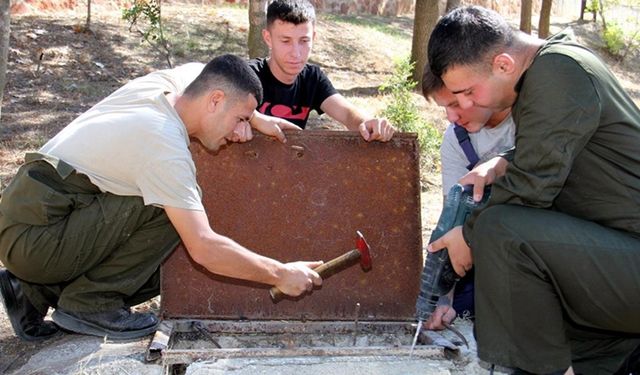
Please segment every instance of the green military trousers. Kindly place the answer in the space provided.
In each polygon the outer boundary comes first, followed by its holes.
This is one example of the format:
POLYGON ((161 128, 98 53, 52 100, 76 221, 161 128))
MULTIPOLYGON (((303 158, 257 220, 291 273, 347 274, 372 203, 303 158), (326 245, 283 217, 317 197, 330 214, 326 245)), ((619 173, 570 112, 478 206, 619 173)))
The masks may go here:
POLYGON ((145 206, 141 197, 121 196, 101 192, 85 175, 77 173, 70 165, 51 157, 38 154, 28 154, 25 163, 3 193, 0 203, 0 260, 4 266, 20 279, 25 293, 35 307, 44 312, 50 306, 81 312, 99 312, 135 305, 159 294, 159 264, 173 251, 180 239, 162 208, 145 206))
POLYGON ((577 374, 613 374, 640 342, 640 239, 626 233, 550 210, 510 205, 499 205, 488 208, 479 216, 472 233, 473 254, 475 271, 476 330, 479 356, 484 361, 509 367, 516 367, 534 373, 546 373, 568 368, 571 364, 577 374))

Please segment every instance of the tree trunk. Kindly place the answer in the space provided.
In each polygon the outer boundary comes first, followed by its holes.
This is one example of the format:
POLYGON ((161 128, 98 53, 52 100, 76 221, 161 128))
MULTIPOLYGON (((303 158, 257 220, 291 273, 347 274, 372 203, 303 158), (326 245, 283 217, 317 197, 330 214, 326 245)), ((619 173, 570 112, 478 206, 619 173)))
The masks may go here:
POLYGON ((541 6, 539 22, 538 31, 538 37, 542 39, 546 39, 549 35, 550 25, 550 17, 552 5, 552 0, 542 0, 542 4, 541 6))
POLYGON ((91 22, 91 0, 87 0, 87 14, 85 27, 85 31, 89 31, 91 22))
MULTIPOLYGON (((602 0, 599 0, 599 12, 602 20, 603 28, 604 31, 607 31, 607 23, 604 14, 604 5, 602 0)), ((594 21, 596 20, 595 13, 594 11, 594 21)))
POLYGON ((461 0, 447 0, 446 8, 445 10, 445 14, 458 7, 460 7, 461 3, 461 0))
POLYGON ((425 0, 423 1, 417 1, 415 7, 415 11, 412 42, 411 61, 414 65, 412 79, 417 82, 421 82, 424 67, 427 62, 427 46, 430 35, 438 20, 439 15, 438 0, 425 0))
POLYGON ((520 30, 528 34, 531 34, 531 29, 532 7, 532 0, 521 0, 521 13, 520 26, 520 30))
POLYGON ((7 63, 9 47, 10 25, 10 0, 0 0, 0 122, 1 124, 2 100, 6 81, 7 63))
POLYGON ((266 11, 269 1, 267 0, 249 0, 249 27, 248 44, 249 58, 265 57, 268 56, 268 49, 262 38, 262 31, 266 26, 266 11))

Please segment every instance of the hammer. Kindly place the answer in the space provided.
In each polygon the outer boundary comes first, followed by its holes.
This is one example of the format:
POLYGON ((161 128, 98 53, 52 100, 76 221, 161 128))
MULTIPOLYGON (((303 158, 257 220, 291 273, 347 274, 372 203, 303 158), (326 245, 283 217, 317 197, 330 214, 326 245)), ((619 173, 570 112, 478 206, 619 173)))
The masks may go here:
MULTIPOLYGON (((314 269, 323 279, 331 275, 336 271, 359 260, 361 266, 364 271, 367 271, 371 269, 371 263, 370 248, 364 237, 359 230, 357 232, 356 245, 356 249, 353 249, 342 255, 322 264, 314 269)), ((286 295, 276 287, 272 287, 270 290, 270 296, 274 302, 278 302, 286 295)))

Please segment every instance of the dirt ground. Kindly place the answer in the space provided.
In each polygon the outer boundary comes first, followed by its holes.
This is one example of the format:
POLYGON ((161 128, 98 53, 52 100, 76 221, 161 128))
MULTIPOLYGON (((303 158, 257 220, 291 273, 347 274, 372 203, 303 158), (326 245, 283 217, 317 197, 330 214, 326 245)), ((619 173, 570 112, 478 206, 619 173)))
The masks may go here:
MULTIPOLYGON (((26 151, 35 150, 74 118, 130 79, 167 66, 163 59, 145 45, 120 17, 120 11, 114 8, 94 8, 90 30, 83 32, 85 9, 81 5, 77 10, 21 15, 12 18, 8 78, 4 94, 0 131, 0 189, 4 188, 22 162, 26 151)), ((413 18, 351 17, 321 16, 317 28, 318 35, 311 60, 326 71, 336 87, 354 102, 372 113, 376 113, 384 107, 385 100, 376 89, 392 71, 393 57, 410 54, 413 18)), ((165 4, 162 11, 176 50, 175 64, 193 61, 207 62, 214 55, 229 52, 246 56, 247 16, 246 9, 235 7, 203 7, 196 5, 177 5, 165 4)), ((76 336, 67 335, 63 338, 37 344, 22 342, 14 336, 4 310, 0 308, 0 373, 10 373, 20 368, 35 354, 46 348, 79 340, 76 336)), ((441 203, 440 181, 437 166, 423 165, 423 230, 426 237, 435 224, 441 203)), ((640 104, 640 59, 637 55, 622 64, 609 59, 613 70, 636 101, 640 104)), ((579 38, 600 52, 601 44, 593 25, 570 22, 554 23, 552 30, 573 26, 579 38)), ((441 110, 415 94, 415 98, 424 117, 442 129, 446 126, 441 110)), ((315 117, 310 124, 317 127, 340 127, 329 119, 315 117)), ((157 301, 145 307, 157 309, 157 301)))

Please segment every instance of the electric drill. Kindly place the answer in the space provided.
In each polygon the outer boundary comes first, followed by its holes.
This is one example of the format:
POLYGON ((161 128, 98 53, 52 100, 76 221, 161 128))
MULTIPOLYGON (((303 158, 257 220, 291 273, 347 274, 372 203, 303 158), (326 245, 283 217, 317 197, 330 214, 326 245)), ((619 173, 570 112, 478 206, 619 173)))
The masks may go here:
MULTIPOLYGON (((433 253, 428 253, 425 262, 421 277, 421 286, 419 295, 416 302, 416 314, 419 321, 427 321, 435 310, 439 297, 451 291, 459 279, 453 268, 446 247, 440 251, 433 253)), ((462 225, 473 210, 484 205, 490 196, 490 186, 485 187, 483 197, 480 202, 473 202, 473 186, 456 184, 450 190, 445 201, 444 207, 437 224, 431 235, 429 244, 438 239, 456 226, 462 225)))

